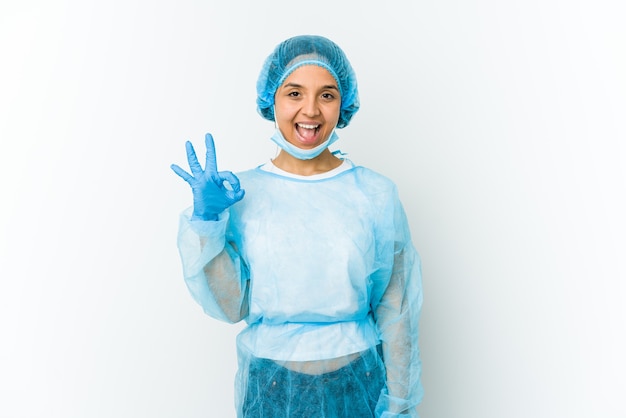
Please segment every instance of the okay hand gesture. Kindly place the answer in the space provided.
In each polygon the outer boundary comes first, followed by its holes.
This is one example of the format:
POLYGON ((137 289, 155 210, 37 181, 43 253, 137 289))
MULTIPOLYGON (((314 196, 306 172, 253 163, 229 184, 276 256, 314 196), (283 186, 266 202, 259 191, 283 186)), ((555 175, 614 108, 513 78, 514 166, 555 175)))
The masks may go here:
POLYGON ((217 172, 217 167, 214 142, 211 134, 207 133, 205 137, 206 151, 206 161, 204 171, 198 161, 192 142, 186 141, 186 152, 191 174, 175 164, 171 165, 172 170, 191 186, 193 194, 193 211, 192 220, 217 220, 219 214, 226 209, 243 198, 245 191, 240 188, 239 179, 230 171, 217 172))

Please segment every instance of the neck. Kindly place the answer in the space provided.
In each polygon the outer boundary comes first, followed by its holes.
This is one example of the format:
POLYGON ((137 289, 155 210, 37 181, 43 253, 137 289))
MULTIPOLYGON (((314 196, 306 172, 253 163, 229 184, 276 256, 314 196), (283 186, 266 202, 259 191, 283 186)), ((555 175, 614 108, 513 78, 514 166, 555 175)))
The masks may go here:
POLYGON ((338 167, 342 162, 342 160, 333 155, 327 148, 321 154, 314 158, 307 160, 301 160, 291 155, 283 150, 280 151, 277 157, 272 160, 273 164, 277 167, 287 172, 298 175, 307 176, 324 173, 338 167))

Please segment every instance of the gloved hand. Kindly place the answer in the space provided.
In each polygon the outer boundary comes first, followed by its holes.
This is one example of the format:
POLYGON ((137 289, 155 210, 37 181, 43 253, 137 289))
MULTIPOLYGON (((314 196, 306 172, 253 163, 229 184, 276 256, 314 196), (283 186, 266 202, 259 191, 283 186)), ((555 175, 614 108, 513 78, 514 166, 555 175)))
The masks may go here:
POLYGON ((187 141, 186 146, 187 157, 192 175, 175 164, 171 165, 172 170, 189 184, 192 189, 194 202, 192 220, 218 220, 218 214, 243 198, 245 191, 240 188, 239 179, 230 171, 217 172, 217 167, 214 142, 211 134, 207 133, 205 137, 206 151, 206 161, 204 171, 199 163, 195 151, 191 142, 187 141))

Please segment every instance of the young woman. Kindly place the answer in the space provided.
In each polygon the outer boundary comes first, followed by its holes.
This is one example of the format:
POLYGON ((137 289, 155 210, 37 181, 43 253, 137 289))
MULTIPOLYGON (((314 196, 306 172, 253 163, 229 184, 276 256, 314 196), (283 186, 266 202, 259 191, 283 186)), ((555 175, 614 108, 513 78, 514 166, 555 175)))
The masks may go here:
POLYGON ((272 140, 281 148, 277 157, 258 167, 238 174, 217 171, 212 135, 206 134, 206 164, 203 171, 190 142, 186 145, 191 174, 173 164, 172 169, 193 187, 193 206, 181 215, 178 241, 185 279, 193 297, 210 316, 229 322, 246 321, 248 325, 237 339, 239 366, 236 381, 236 408, 239 417, 386 417, 417 417, 416 407, 422 398, 421 369, 418 346, 418 322, 422 300, 420 259, 412 244, 408 224, 394 184, 385 177, 333 154, 328 147, 337 140, 336 128, 346 127, 360 106, 355 74, 343 51, 330 40, 317 36, 298 36, 281 42, 266 60, 257 83, 258 113, 277 124, 272 140))

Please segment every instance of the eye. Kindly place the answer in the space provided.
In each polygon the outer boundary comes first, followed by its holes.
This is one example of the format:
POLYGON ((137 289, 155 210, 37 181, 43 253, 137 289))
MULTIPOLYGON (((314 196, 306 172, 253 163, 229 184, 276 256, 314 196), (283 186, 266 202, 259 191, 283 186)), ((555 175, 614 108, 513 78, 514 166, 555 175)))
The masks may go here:
POLYGON ((300 96, 300 92, 296 91, 293 91, 287 94, 289 95, 287 96, 292 97, 298 97, 300 96))
POLYGON ((331 100, 335 99, 335 95, 331 93, 324 93, 320 96, 325 99, 327 100, 331 100))

